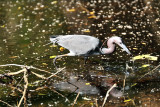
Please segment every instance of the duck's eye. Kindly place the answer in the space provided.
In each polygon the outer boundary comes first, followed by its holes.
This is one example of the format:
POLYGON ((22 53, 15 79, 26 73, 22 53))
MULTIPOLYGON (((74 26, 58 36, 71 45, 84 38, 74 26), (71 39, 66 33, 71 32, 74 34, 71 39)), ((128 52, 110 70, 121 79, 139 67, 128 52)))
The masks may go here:
POLYGON ((122 42, 119 43, 122 44, 122 42))

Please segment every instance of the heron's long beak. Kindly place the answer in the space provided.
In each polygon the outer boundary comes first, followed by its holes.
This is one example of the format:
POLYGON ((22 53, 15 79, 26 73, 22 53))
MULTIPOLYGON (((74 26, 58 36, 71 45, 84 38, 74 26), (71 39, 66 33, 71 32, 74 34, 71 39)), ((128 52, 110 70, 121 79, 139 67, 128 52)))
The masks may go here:
POLYGON ((130 56, 131 53, 128 49, 124 44, 119 44, 120 47, 124 49, 122 50, 125 50, 130 56))

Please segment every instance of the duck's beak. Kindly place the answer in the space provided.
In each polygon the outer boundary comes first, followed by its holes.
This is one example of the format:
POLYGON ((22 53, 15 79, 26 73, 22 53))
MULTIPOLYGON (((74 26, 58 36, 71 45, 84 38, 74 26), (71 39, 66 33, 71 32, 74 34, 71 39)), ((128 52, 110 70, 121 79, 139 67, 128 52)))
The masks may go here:
POLYGON ((120 47, 130 55, 131 53, 126 46, 122 43, 118 45, 120 46, 120 47))

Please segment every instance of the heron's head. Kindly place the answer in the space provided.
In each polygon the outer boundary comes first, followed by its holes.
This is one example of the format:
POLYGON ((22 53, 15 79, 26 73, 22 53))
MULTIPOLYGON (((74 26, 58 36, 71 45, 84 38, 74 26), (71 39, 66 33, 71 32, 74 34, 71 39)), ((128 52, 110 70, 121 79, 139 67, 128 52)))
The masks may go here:
POLYGON ((122 39, 119 37, 115 36, 111 38, 113 40, 113 44, 114 43, 118 45, 125 51, 129 54, 131 54, 131 53, 126 46, 122 43, 122 39))

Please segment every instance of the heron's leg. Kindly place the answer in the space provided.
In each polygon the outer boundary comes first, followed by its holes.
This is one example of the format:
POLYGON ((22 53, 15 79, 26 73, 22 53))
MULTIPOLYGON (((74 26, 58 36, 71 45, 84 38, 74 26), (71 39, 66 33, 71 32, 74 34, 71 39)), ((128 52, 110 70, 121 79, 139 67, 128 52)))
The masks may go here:
POLYGON ((88 56, 84 56, 84 63, 85 65, 88 59, 88 56))
POLYGON ((64 56, 68 56, 68 54, 63 54, 65 55, 59 55, 54 58, 53 63, 57 70, 56 61, 57 59, 64 56))
POLYGON ((59 55, 54 58, 53 63, 57 70, 57 67, 55 63, 56 63, 57 58, 59 58, 65 56, 75 56, 75 55, 71 50, 70 53, 62 55, 59 55))

